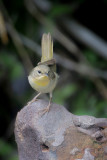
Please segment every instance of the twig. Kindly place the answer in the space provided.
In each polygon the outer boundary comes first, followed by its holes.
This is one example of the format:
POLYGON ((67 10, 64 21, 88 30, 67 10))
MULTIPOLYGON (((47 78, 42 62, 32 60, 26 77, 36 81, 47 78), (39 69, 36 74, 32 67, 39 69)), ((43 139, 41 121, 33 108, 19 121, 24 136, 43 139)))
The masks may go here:
POLYGON ((62 22, 65 27, 70 33, 71 34, 79 41, 88 47, 95 51, 95 53, 101 56, 102 57, 107 59, 107 42, 106 42, 97 35, 85 27, 76 22, 77 21, 67 19, 63 19, 62 22))
POLYGON ((8 37, 6 29, 6 27, 5 23, 4 18, 1 11, 0 12, 0 37, 2 41, 3 44, 7 44, 8 42, 8 37))
POLYGON ((2 8, 2 12, 6 18, 7 22, 6 23, 7 30, 10 35, 12 39, 13 43, 18 51, 19 55, 21 58, 25 68, 27 70, 28 74, 29 72, 33 67, 27 52, 25 48, 23 47, 22 42, 17 32, 13 26, 12 20, 11 20, 10 16, 9 16, 7 11, 5 7, 2 2, 1 0, 0 3, 0 7, 2 8))
POLYGON ((23 46, 23 44, 20 38, 20 37, 17 32, 13 27, 11 24, 7 23, 7 28, 8 32, 11 36, 13 42, 16 47, 21 58, 25 67, 25 70, 26 68, 28 73, 29 73, 33 67, 33 66, 30 60, 27 52, 23 46))

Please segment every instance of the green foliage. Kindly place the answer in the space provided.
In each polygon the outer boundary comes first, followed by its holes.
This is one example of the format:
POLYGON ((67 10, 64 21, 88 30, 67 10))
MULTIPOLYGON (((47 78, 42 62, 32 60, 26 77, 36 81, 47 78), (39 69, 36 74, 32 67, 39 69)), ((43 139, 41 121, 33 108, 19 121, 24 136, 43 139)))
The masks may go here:
POLYGON ((49 15, 51 18, 60 16, 64 14, 71 13, 72 11, 72 6, 68 5, 64 5, 58 4, 60 5, 56 4, 55 4, 52 9, 49 15))
POLYGON ((84 52, 86 57, 91 64, 94 65, 97 63, 98 59, 98 57, 93 51, 89 50, 85 50, 84 52))
POLYGON ((55 103, 62 104, 62 106, 67 99, 68 98, 74 94, 77 90, 77 86, 74 84, 67 84, 67 85, 59 89, 56 89, 54 93, 53 100, 55 103))
POLYGON ((107 68, 107 61, 105 59, 101 59, 101 57, 99 58, 95 52, 91 50, 87 49, 88 50, 84 50, 84 53, 87 59, 90 63, 92 66, 100 68, 107 68))
POLYGON ((97 94, 96 96, 93 92, 93 88, 90 84, 90 82, 86 83, 85 87, 81 89, 78 86, 77 88, 77 84, 67 84, 60 88, 56 89, 55 90, 53 96, 53 101, 58 104, 64 105, 66 101, 66 105, 69 106, 69 110, 74 114, 79 115, 87 115, 99 117, 107 117, 107 101, 105 100, 98 99, 97 94))
POLYGON ((2 139, 0 139, 0 156, 4 158, 6 160, 18 160, 17 154, 15 153, 16 151, 15 152, 14 147, 4 140, 2 139))
POLYGON ((0 63, 2 67, 3 69, 4 67, 3 73, 5 69, 5 73, 6 71, 8 75, 10 80, 12 80, 17 79, 17 78, 22 76, 23 74, 23 68, 21 64, 16 57, 16 56, 9 53, 4 52, 2 51, 0 55, 0 63))

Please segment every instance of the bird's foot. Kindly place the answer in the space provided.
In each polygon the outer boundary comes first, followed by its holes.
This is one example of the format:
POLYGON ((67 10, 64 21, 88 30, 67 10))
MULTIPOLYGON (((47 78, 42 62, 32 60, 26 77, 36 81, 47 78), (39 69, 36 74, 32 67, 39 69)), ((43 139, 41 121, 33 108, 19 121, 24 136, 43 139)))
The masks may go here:
POLYGON ((49 113, 50 109, 50 103, 46 108, 39 111, 39 113, 42 117, 45 113, 49 113))

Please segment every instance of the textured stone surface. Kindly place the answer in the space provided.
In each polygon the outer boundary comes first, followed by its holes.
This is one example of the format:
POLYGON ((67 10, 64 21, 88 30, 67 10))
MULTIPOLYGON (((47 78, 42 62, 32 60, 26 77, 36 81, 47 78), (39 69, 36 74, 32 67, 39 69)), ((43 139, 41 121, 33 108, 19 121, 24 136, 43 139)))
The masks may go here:
POLYGON ((18 148, 19 159, 22 160, 107 160, 107 119, 105 118, 95 118, 91 116, 76 116, 70 113, 62 106, 53 103, 49 112, 42 115, 42 110, 47 106, 48 102, 42 100, 38 100, 30 105, 31 106, 25 106, 17 115, 15 126, 15 136, 18 148))

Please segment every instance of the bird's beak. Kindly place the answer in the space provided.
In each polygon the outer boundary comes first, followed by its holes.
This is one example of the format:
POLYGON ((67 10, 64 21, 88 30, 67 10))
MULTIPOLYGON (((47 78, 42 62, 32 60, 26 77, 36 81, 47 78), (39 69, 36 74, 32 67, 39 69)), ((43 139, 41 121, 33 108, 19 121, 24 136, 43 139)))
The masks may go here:
POLYGON ((48 73, 46 73, 44 74, 48 77, 49 76, 48 73))

